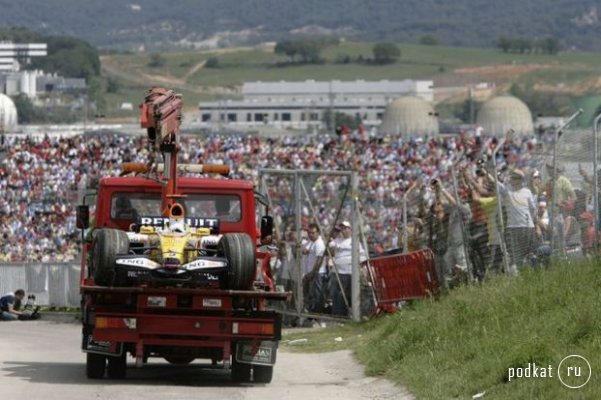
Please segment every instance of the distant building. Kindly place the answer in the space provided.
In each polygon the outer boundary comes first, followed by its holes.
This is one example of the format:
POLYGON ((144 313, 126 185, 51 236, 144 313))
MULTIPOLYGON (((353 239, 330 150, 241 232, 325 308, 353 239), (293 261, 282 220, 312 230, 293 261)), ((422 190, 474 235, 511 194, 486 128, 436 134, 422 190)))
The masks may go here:
POLYGON ((81 91, 87 88, 85 78, 67 78, 53 74, 43 74, 37 78, 38 93, 50 93, 55 92, 62 93, 72 91, 81 91))
POLYGON ((320 81, 309 80, 302 82, 281 81, 277 82, 252 82, 244 83, 242 89, 243 100, 227 100, 199 103, 201 120, 204 124, 211 125, 223 124, 233 128, 238 127, 244 128, 266 124, 280 128, 306 129, 312 127, 321 128, 329 112, 342 113, 361 119, 366 125, 376 125, 380 123, 387 105, 398 97, 410 94, 431 102, 433 98, 432 81, 415 81, 411 80, 395 81, 382 80, 378 81, 366 81, 362 80, 350 81, 320 81))
POLYGON ((409 136, 413 135, 418 136, 426 134, 429 135, 438 135, 439 131, 439 125, 438 118, 432 105, 424 99, 413 96, 404 96, 395 100, 387 106, 382 122, 378 130, 381 133, 385 134, 409 136))
POLYGON ((12 96, 22 93, 34 100, 38 95, 46 93, 62 93, 70 91, 82 90, 86 89, 86 84, 85 79, 73 78, 66 78, 53 74, 47 74, 39 70, 27 71, 29 70, 22 70, 21 66, 30 62, 32 57, 38 57, 47 56, 47 43, 24 43, 0 42, 0 93, 12 96))
POLYGON ((5 72, 3 73, 19 72, 21 64, 30 62, 31 57, 46 56, 47 54, 47 43, 24 43, 0 42, 0 73, 5 72))
POLYGON ((7 96, 3 94, 0 94, 0 133, 9 132, 15 129, 17 125, 17 111, 14 102, 7 96))
POLYGON ((534 132, 533 118, 529 108, 523 101, 515 97, 507 95, 502 95, 491 99, 483 104, 477 115, 477 125, 482 127, 485 133, 490 135, 499 137, 503 136, 511 129, 521 136, 531 136, 534 132))
POLYGON ((86 89, 86 81, 82 78, 67 78, 59 76, 56 74, 47 74, 39 70, 25 71, 14 72, 7 74, 0 74, 0 92, 12 96, 16 95, 20 93, 26 94, 29 98, 34 99, 43 94, 57 93, 59 94, 71 91, 81 91, 86 89))

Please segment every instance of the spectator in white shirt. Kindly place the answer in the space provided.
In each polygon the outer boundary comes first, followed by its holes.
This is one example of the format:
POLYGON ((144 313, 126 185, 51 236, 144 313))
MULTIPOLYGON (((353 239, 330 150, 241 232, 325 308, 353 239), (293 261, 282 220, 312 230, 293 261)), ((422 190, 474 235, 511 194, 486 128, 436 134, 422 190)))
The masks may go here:
MULTIPOLYGON (((332 308, 332 314, 347 317, 351 306, 351 288, 352 266, 352 231, 351 224, 347 221, 343 221, 341 225, 341 236, 330 243, 329 246, 334 255, 334 266, 339 278, 339 282, 335 280, 331 286, 332 308)), ((358 243, 359 248, 360 262, 365 261, 366 257, 363 247, 358 243)))

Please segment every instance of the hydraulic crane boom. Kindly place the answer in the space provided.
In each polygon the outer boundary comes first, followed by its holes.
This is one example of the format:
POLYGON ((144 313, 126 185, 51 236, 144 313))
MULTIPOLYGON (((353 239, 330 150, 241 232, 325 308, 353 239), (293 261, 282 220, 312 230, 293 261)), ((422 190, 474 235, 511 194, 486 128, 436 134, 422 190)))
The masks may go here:
POLYGON ((163 154, 165 168, 163 176, 167 179, 163 183, 161 211, 163 216, 171 216, 172 206, 177 202, 177 198, 183 196, 178 192, 177 179, 177 155, 179 151, 178 137, 180 132, 183 102, 181 96, 173 91, 160 87, 153 87, 147 91, 144 101, 141 105, 141 127, 146 128, 149 141, 149 146, 154 152, 159 151, 163 154))

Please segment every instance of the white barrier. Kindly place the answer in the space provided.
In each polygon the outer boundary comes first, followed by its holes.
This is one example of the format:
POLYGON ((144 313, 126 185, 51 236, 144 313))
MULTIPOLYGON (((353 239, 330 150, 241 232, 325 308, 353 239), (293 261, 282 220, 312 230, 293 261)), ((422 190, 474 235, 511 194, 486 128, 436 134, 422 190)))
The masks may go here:
POLYGON ((37 305, 61 307, 79 307, 80 303, 79 287, 80 269, 80 265, 69 263, 4 263, 0 265, 0 295, 20 289, 25 289, 26 295, 35 294, 37 305))

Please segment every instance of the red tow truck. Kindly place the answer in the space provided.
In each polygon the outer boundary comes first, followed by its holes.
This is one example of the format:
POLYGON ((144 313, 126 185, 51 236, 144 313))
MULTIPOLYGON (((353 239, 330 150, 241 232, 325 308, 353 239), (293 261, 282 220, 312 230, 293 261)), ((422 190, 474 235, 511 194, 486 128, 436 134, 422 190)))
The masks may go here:
POLYGON ((94 222, 90 222, 90 207, 84 203, 77 207, 77 224, 84 239, 81 274, 82 348, 86 355, 86 376, 98 380, 106 375, 112 379, 126 378, 128 353, 134 357, 136 366, 141 367, 152 357, 163 358, 173 364, 187 364, 196 359, 209 359, 215 365, 231 369, 232 379, 237 382, 269 383, 272 379, 278 344, 281 337, 281 315, 266 308, 267 301, 285 300, 290 294, 276 292, 269 264, 273 221, 266 203, 248 181, 206 176, 212 173, 227 175, 230 169, 222 165, 177 165, 179 129, 182 103, 180 96, 165 88, 153 88, 148 91, 142 106, 142 127, 147 128, 149 154, 148 164, 123 164, 123 171, 136 176, 107 177, 100 180, 96 195, 94 222), (179 177, 181 171, 195 176, 179 177))

